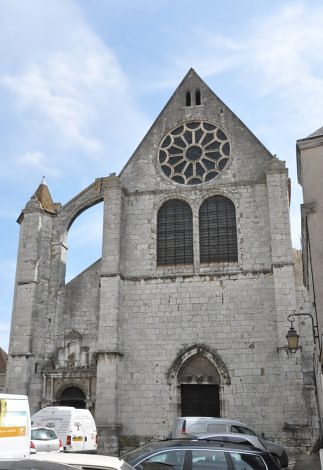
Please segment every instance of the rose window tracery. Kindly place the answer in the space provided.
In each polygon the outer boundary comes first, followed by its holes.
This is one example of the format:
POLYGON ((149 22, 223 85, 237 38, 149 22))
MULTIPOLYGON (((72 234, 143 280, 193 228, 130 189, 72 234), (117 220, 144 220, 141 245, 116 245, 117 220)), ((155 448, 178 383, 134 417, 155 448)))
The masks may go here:
POLYGON ((162 141, 159 149, 158 158, 161 169, 166 176, 177 183, 189 185, 195 185, 210 181, 223 171, 227 165, 230 159, 230 144, 228 138, 222 129, 211 123, 204 121, 191 121, 178 126, 167 134, 162 141))

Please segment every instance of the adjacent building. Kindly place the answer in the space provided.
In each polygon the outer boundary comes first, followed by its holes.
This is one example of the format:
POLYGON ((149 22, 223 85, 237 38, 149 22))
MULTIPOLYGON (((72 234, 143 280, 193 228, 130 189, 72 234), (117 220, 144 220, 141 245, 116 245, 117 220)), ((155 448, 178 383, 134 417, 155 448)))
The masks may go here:
POLYGON ((176 90, 120 174, 99 178, 64 205, 54 203, 46 184, 41 184, 20 215, 20 236, 7 377, 7 391, 28 394, 33 411, 50 404, 67 404, 89 408, 95 416, 100 434, 101 449, 110 452, 167 435, 176 415, 226 416, 243 420, 289 447, 311 448, 319 434, 312 362, 313 346, 311 330, 305 321, 296 325, 303 338, 302 347, 293 354, 286 348, 287 316, 295 312, 310 312, 307 290, 296 282, 290 233, 288 172, 284 162, 273 156, 241 121, 191 69, 176 90), (100 202, 104 203, 102 257, 70 282, 65 282, 69 230, 75 219, 85 210, 100 202))
POLYGON ((311 304, 311 313, 313 320, 313 334, 316 346, 315 363, 317 378, 318 394, 320 402, 320 416, 323 416, 322 364, 323 360, 322 351, 323 317, 323 188, 322 184, 323 176, 323 127, 304 138, 297 141, 297 157, 298 179, 303 191, 303 203, 301 207, 302 233, 302 249, 304 272, 304 284, 307 288, 309 292, 311 304))

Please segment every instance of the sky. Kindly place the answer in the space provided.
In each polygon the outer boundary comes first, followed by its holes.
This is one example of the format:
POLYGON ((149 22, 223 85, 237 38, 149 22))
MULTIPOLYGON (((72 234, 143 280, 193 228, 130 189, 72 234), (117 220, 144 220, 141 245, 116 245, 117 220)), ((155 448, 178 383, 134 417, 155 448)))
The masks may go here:
MULTIPOLYGON (((297 181, 295 144, 297 139, 305 137, 323 125, 323 5, 321 0, 225 0, 111 0, 0 0, 0 317, 0 347, 8 351, 9 335, 19 231, 16 220, 44 176, 54 201, 64 204, 99 177, 120 172, 188 70, 192 67, 219 97, 249 128, 271 152, 286 162, 292 182, 291 221, 293 247, 300 248, 300 208, 302 193, 297 181)), ((100 257, 102 230, 102 203, 81 215, 71 227, 68 237, 69 252, 67 267, 69 279, 100 257)))

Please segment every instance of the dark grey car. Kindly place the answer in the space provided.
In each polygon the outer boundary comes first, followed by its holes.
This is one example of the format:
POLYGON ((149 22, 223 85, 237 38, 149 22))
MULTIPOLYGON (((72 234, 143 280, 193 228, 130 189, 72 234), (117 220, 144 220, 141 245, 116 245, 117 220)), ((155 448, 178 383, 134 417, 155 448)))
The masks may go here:
POLYGON ((154 442, 145 445, 122 455, 123 459, 137 470, 247 470, 280 470, 280 465, 275 461, 270 453, 262 450, 256 449, 250 446, 225 442, 208 442, 201 440, 194 440, 182 439, 180 440, 170 440, 154 442))
POLYGON ((205 417, 178 417, 175 421, 170 434, 168 438, 175 439, 189 437, 193 435, 197 436, 201 434, 235 433, 247 435, 256 436, 270 453, 277 458, 280 463, 281 467, 288 467, 288 456, 286 450, 279 444, 268 440, 263 437, 261 437, 249 426, 242 422, 225 418, 205 417))

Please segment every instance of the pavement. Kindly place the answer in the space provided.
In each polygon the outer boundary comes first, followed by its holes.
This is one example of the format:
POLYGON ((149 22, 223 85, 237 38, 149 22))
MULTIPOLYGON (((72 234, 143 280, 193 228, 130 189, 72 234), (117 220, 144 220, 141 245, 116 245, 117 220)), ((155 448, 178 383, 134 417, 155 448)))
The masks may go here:
POLYGON ((289 464, 288 470, 289 469, 294 470, 321 470, 320 459, 319 455, 320 454, 317 453, 310 455, 303 455, 305 454, 297 455, 295 456, 294 465, 292 461, 290 466, 289 464))

